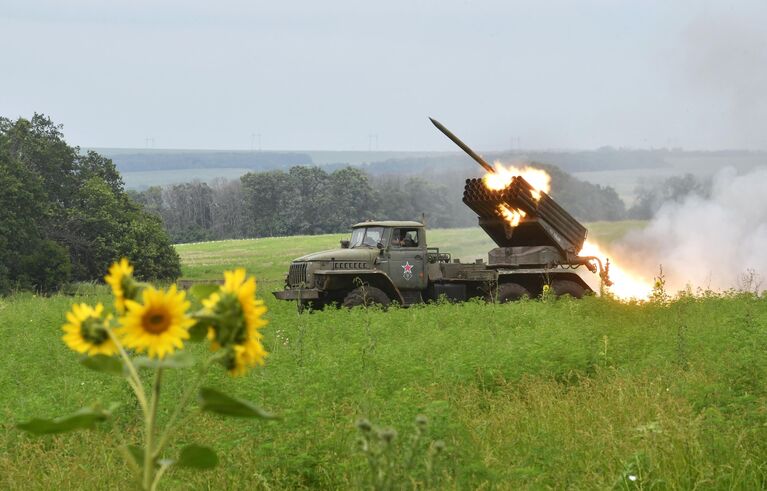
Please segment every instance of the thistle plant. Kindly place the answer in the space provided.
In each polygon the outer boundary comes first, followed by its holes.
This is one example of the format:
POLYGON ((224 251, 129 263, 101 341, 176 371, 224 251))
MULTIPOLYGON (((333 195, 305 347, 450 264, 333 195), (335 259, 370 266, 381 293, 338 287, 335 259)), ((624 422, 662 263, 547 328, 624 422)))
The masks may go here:
MULTIPOLYGON (((233 376, 241 376, 255 366, 262 365, 267 354, 262 345, 260 329, 268 323, 263 317, 267 310, 262 301, 256 298, 256 280, 242 269, 225 272, 223 285, 196 285, 190 293, 199 299, 203 308, 190 313, 191 301, 175 285, 162 289, 134 280, 132 266, 125 258, 111 266, 105 280, 110 285, 114 300, 112 312, 107 312, 103 305, 74 304, 66 316, 62 339, 67 346, 82 355, 80 362, 87 368, 123 377, 134 393, 143 421, 142 440, 138 446, 125 442, 120 449, 140 488, 147 491, 156 489, 164 474, 173 466, 203 469, 215 467, 219 459, 212 449, 196 444, 187 445, 173 458, 166 454, 185 410, 189 407, 195 394, 200 410, 231 416, 269 419, 273 417, 250 402, 235 398, 211 388, 200 387, 204 376, 213 365, 221 365, 233 376), (163 427, 159 427, 157 415, 161 396, 163 374, 166 370, 197 367, 196 376, 188 383, 163 427), (186 348, 188 342, 200 342, 208 339, 212 354, 197 361, 186 348)), ((35 434, 51 434, 91 428, 113 417, 117 404, 106 408, 96 405, 82 409, 69 416, 52 419, 36 419, 16 425, 22 430, 35 434)))
POLYGON ((368 481, 363 487, 377 491, 387 491, 393 489, 421 488, 426 489, 439 489, 438 475, 435 471, 438 455, 444 452, 445 446, 443 440, 431 440, 428 435, 428 419, 423 415, 419 415, 415 418, 414 429, 407 444, 403 446, 397 445, 397 432, 392 428, 380 428, 373 425, 366 419, 362 419, 357 422, 358 435, 357 444, 358 449, 366 458, 369 470, 368 481))

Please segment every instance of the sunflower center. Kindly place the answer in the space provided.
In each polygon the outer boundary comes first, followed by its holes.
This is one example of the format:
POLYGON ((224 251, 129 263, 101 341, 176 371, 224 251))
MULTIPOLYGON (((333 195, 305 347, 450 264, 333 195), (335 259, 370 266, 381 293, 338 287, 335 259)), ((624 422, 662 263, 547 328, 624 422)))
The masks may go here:
POLYGON ((101 345, 107 340, 109 336, 99 318, 89 317, 82 322, 80 331, 83 339, 97 346, 101 345))
POLYGON ((170 323, 170 317, 166 312, 148 311, 143 317, 143 326, 145 330, 153 334, 160 334, 168 330, 170 323))

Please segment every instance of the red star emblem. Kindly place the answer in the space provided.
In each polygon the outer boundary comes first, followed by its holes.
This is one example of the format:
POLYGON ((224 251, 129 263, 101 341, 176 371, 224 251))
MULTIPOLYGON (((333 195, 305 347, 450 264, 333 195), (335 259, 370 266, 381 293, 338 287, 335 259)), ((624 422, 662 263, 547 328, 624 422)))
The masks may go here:
POLYGON ((403 265, 402 266, 404 270, 403 273, 411 273, 412 269, 415 266, 409 264, 409 261, 408 261, 403 265))

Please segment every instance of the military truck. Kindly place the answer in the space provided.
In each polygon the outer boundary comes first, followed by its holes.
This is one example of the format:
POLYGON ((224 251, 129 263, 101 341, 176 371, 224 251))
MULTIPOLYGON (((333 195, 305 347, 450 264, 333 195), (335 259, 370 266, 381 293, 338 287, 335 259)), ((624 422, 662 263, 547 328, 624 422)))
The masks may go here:
POLYGON ((556 295, 569 294, 577 298, 593 290, 579 275, 567 267, 552 264, 558 254, 547 246, 496 248, 489 252, 490 261, 478 260, 472 263, 462 263, 448 252, 427 246, 427 230, 423 223, 414 221, 369 221, 355 224, 349 240, 342 240, 340 248, 311 254, 295 259, 290 266, 284 289, 273 293, 278 299, 297 301, 300 308, 309 307, 317 310, 332 302, 345 307, 376 304, 387 306, 393 301, 405 306, 437 299, 443 296, 452 301, 460 301, 475 297, 483 298, 489 301, 506 302, 527 296, 533 298, 541 295, 544 285, 549 285, 556 295))
MULTIPOLYGON (((351 307, 361 305, 398 303, 404 306, 445 298, 455 302, 477 297, 496 302, 506 302, 526 297, 539 297, 547 284, 556 296, 568 294, 578 299, 594 289, 574 270, 582 266, 598 275, 603 284, 609 285, 609 263, 603 265, 599 258, 578 256, 586 238, 587 230, 544 192, 533 188, 522 176, 515 176, 504 189, 489 189, 481 179, 467 179, 462 201, 478 215, 478 224, 499 246, 488 252, 488 259, 465 264, 453 258, 450 253, 427 245, 426 226, 418 221, 368 221, 353 225, 350 240, 342 240, 340 249, 309 254, 293 261, 286 278, 285 289, 273 293, 279 299, 297 301, 299 308, 310 307, 318 309, 330 303, 351 307), (514 221, 508 218, 510 211, 516 215, 514 221)), ((490 173, 494 169, 438 122, 431 121, 490 173)))

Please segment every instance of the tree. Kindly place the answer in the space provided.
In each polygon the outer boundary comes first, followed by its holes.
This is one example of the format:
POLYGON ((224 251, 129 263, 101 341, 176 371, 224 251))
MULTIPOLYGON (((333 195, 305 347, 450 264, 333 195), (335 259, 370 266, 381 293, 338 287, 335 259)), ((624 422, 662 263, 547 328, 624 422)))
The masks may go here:
POLYGON ((322 190, 322 194, 317 200, 317 208, 320 213, 319 222, 322 232, 338 232, 348 230, 349 224, 375 218, 376 204, 376 196, 366 174, 362 170, 349 167, 337 170, 328 176, 322 190))
POLYGON ((290 215, 283 205, 294 193, 288 175, 280 170, 262 173, 248 173, 241 177, 242 190, 247 224, 246 228, 248 235, 257 237, 287 235, 291 227, 289 223, 290 215))
MULTIPOLYGON (((0 203, 0 294, 7 293, 13 288, 49 291, 57 288, 68 279, 69 259, 43 237, 43 225, 48 219, 50 208, 44 188, 44 179, 37 173, 35 168, 24 164, 17 156, 24 146, 17 140, 25 134, 8 121, 0 118, 0 203), (46 272, 50 272, 50 277, 46 276, 46 272)), ((28 127, 30 122, 25 122, 24 127, 28 127)))
POLYGON ((101 280, 110 262, 128 254, 136 264, 136 276, 148 278, 176 278, 180 272, 178 256, 171 247, 168 237, 154 217, 133 203, 123 189, 123 182, 112 161, 92 152, 81 154, 80 149, 66 145, 60 127, 43 115, 35 114, 31 120, 0 118, 0 211, 0 293, 12 287, 52 291, 68 280, 101 280), (147 257, 135 257, 145 253, 134 244, 155 252, 147 257), (141 240, 136 237, 137 230, 144 230, 141 240))

